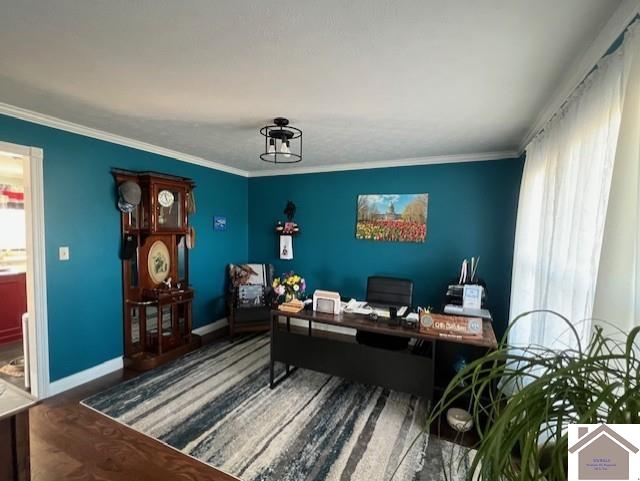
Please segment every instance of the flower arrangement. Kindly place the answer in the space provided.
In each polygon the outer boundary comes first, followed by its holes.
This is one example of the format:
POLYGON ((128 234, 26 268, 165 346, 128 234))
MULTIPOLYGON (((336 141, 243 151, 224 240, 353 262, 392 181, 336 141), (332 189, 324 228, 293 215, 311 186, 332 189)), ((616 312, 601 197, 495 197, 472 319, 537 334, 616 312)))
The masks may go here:
POLYGON ((284 297, 284 301, 288 302, 294 299, 299 299, 304 293, 306 289, 306 284, 305 279, 293 272, 283 274, 274 280, 272 286, 279 301, 284 297))
POLYGON ((402 220, 378 220, 374 221, 358 221, 356 229, 356 239, 367 239, 379 241, 421 242, 424 242, 426 235, 426 224, 424 223, 402 220))

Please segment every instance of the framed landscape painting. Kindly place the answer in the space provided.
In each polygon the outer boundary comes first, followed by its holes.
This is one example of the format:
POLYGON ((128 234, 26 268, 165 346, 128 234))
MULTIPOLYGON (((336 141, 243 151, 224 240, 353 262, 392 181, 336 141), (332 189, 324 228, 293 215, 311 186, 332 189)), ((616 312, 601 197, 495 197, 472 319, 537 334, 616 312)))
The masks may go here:
POLYGON ((356 238, 379 241, 408 242, 426 242, 426 231, 428 194, 424 194, 370 194, 358 196, 357 213, 356 238))

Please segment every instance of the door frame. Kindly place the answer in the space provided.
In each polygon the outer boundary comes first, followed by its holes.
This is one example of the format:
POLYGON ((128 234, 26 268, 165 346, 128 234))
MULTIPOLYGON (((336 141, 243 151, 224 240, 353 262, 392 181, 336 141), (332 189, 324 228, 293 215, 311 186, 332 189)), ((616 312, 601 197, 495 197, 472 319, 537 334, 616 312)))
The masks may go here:
POLYGON ((0 151, 22 156, 24 169, 23 173, 24 181, 27 252, 27 308, 29 315, 29 362, 32 394, 39 399, 43 399, 48 396, 50 380, 49 373, 49 356, 47 302, 45 227, 44 210, 44 178, 43 165, 44 153, 42 148, 26 146, 0 141, 0 151))

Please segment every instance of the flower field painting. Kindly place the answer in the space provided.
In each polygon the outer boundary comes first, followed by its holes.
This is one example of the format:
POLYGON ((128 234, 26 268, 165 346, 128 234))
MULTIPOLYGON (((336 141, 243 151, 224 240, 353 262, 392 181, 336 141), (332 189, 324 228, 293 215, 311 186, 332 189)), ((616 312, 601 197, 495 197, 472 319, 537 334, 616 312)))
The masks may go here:
POLYGON ((424 194, 370 194, 358 196, 357 213, 356 238, 368 240, 399 242, 426 242, 426 231, 428 194, 424 194))

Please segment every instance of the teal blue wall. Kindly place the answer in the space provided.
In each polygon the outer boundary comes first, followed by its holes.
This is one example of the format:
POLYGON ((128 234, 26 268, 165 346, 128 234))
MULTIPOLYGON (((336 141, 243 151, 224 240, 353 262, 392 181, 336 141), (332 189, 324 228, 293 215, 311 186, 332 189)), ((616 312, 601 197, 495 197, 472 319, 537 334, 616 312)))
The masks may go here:
POLYGON ((45 213, 50 364, 50 379, 54 381, 122 355, 123 344, 119 214, 115 206, 115 189, 110 169, 153 170, 188 177, 196 181, 197 212, 190 219, 197 232, 197 247, 191 251, 191 281, 195 289, 194 316, 195 328, 224 316, 225 266, 231 262, 257 261, 274 263, 279 273, 292 268, 306 277, 311 290, 321 288, 336 290, 347 296, 363 298, 367 276, 376 274, 408 277, 415 281, 415 303, 439 305, 448 280, 456 275, 463 256, 481 255, 480 275, 487 281, 498 334, 505 329, 507 318, 516 210, 523 160, 518 159, 257 178, 249 179, 0 115, 0 140, 44 149, 45 213), (427 243, 421 244, 402 244, 355 240, 356 195, 364 193, 405 193, 428 192, 429 198, 427 243), (294 240, 294 261, 279 261, 273 228, 289 198, 297 204, 302 234, 294 240), (228 231, 213 232, 213 215, 227 215, 228 231), (70 246, 70 262, 58 261, 58 246, 70 246))
POLYGON ((50 364, 50 379, 54 381, 122 355, 123 348, 121 264, 118 258, 120 239, 119 213, 115 205, 115 186, 109 170, 113 167, 136 170, 152 170, 193 178, 196 183, 197 212, 191 216, 191 222, 197 231, 196 248, 191 251, 190 278, 196 293, 193 309, 195 328, 224 317, 224 294, 225 266, 230 262, 242 262, 247 260, 247 179, 242 177, 182 162, 169 158, 6 117, 0 115, 0 140, 44 149, 44 178, 47 280, 50 364), (227 215, 229 229, 225 232, 213 232, 213 215, 227 215), (70 246, 70 260, 64 263, 58 260, 58 246, 70 246))
POLYGON ((414 281, 415 304, 440 307, 449 280, 459 274, 461 260, 465 257, 480 256, 479 275, 486 280, 489 291, 489 304, 494 314, 496 330, 501 334, 507 322, 517 202, 523 166, 523 158, 489 161, 254 178, 249 179, 249 258, 254 262, 273 262, 278 273, 292 269, 306 277, 311 291, 318 288, 338 291, 342 296, 364 298, 367 277, 371 275, 386 275, 410 278, 414 281), (358 194, 417 193, 429 193, 427 236, 426 243, 393 243, 355 240, 356 202, 358 194), (277 258, 277 240, 274 230, 275 221, 284 219, 283 210, 287 200, 295 201, 297 208, 296 219, 302 232, 294 241, 294 261, 282 261, 277 258))

